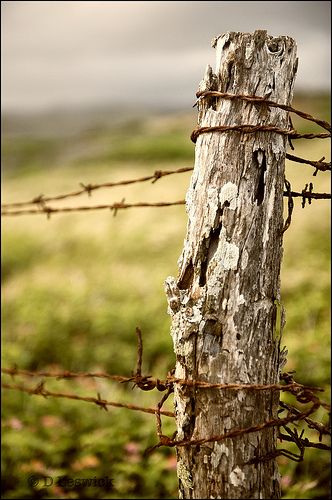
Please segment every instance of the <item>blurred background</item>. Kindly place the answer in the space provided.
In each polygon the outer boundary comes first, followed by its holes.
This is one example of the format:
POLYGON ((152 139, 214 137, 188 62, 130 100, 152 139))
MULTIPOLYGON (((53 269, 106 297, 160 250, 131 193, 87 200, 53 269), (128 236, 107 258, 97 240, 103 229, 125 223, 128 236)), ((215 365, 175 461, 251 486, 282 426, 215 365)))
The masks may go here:
MULTIPOLYGON (((214 68, 215 52, 210 43, 215 36, 228 31, 252 31, 265 28, 271 36, 288 35, 297 41, 299 62, 293 106, 330 121, 330 2, 311 1, 271 2, 196 2, 2 1, 1 5, 2 203, 28 200, 41 194, 52 195, 77 190, 80 183, 101 183, 151 175, 155 171, 194 166, 194 146, 188 137, 196 124, 195 93, 208 63, 214 68)), ((143 372, 163 379, 175 362, 169 330, 170 325, 163 285, 166 276, 177 276, 177 260, 181 252, 186 229, 186 214, 183 206, 163 208, 142 208, 120 211, 115 218, 107 211, 53 215, 48 221, 45 215, 2 217, 2 367, 15 366, 32 370, 101 370, 130 376, 136 361, 136 325, 142 329, 144 344, 143 372)), ((157 442, 154 417, 117 408, 104 413, 88 403, 37 397, 6 390, 3 394, 2 418, 3 440, 2 498, 177 498, 176 462, 174 449, 162 448, 147 458, 143 450, 157 442), (30 487, 26 480, 29 476, 112 477, 115 490, 30 487)), ((324 400, 329 400, 330 362, 330 202, 314 200, 302 210, 301 201, 296 199, 292 224, 285 234, 282 273, 282 300, 286 308, 287 320, 283 342, 289 350, 287 370, 295 370, 297 382, 325 387, 324 400)), ((307 449, 303 463, 279 458, 284 498, 330 498, 329 452, 307 449)), ((51 204, 59 207, 127 201, 173 201, 183 199, 190 180, 190 172, 145 183, 95 191, 90 199, 86 196, 51 204)), ((94 396, 98 391, 103 398, 146 406, 155 406, 159 394, 141 393, 100 379, 71 381, 47 381, 47 389, 94 396)), ((286 175, 296 192, 312 181, 316 192, 330 192, 330 174, 321 172, 314 178, 311 166, 287 162, 286 175)), ((297 140, 295 155, 314 160, 329 156, 329 142, 297 140)), ((301 132, 319 131, 315 125, 293 117, 295 128, 301 132)), ((175 430, 173 421, 165 418, 163 431, 169 435, 175 430)), ((33 386, 38 379, 24 381, 33 386)), ((171 400, 165 408, 172 410, 171 400)))

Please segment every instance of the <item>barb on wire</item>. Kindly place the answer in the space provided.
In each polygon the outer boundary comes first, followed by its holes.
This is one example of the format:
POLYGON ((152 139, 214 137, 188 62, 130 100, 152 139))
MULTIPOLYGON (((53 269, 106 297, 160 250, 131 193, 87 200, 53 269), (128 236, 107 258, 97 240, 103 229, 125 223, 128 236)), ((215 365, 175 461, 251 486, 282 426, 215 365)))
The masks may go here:
POLYGON ((325 158, 324 155, 320 160, 316 161, 313 161, 301 158, 293 155, 287 154, 286 155, 286 159, 289 159, 290 161, 297 162, 303 164, 307 164, 312 166, 315 167, 315 173, 314 171, 313 176, 317 175, 318 171, 331 171, 331 162, 324 162, 325 158))
POLYGON ((261 103, 266 105, 269 107, 277 107, 282 109, 293 113, 309 121, 311 121, 328 131, 331 132, 331 125, 326 121, 316 118, 309 114, 287 105, 281 104, 275 102, 262 97, 250 95, 236 94, 225 93, 217 91, 206 90, 197 92, 196 95, 198 98, 194 106, 202 99, 206 97, 218 97, 233 100, 237 99, 257 103, 261 103))
POLYGON ((133 377, 128 380, 134 382, 134 387, 136 386, 140 389, 144 391, 150 391, 156 388, 160 391, 166 391, 168 383, 157 379, 152 379, 150 375, 142 376, 142 368, 143 346, 142 333, 139 327, 136 327, 136 332, 138 344, 137 345, 137 354, 136 371, 133 377))
POLYGON ((286 220, 284 224, 284 226, 282 230, 282 234, 290 227, 292 214, 294 206, 294 204, 291 192, 291 185, 289 181, 285 178, 284 180, 288 195, 288 215, 286 220))
POLYGON ((309 206, 311 203, 311 197, 307 198, 305 195, 308 193, 311 194, 313 190, 313 185, 310 181, 309 186, 309 191, 308 188, 308 184, 305 185, 304 190, 303 188, 301 195, 302 193, 302 208, 304 208, 306 204, 306 200, 308 199, 309 206))
POLYGON ((158 439, 158 444, 148 447, 143 454, 144 458, 148 456, 159 447, 158 445, 160 442, 167 446, 168 444, 173 442, 176 437, 177 431, 173 433, 172 437, 165 435, 162 432, 161 409, 164 403, 168 398, 170 394, 174 392, 174 386, 169 386, 166 393, 165 393, 160 401, 157 406, 157 409, 155 413, 156 417, 156 427, 157 435, 158 439))
POLYGON ((113 182, 109 182, 98 184, 89 184, 79 183, 82 189, 63 194, 52 196, 48 196, 40 195, 28 201, 8 203, 1 204, 1 208, 16 208, 28 205, 41 205, 45 206, 46 203, 52 201, 56 201, 79 196, 85 193, 90 197, 93 191, 103 188, 110 188, 118 186, 122 186, 145 182, 152 180, 152 184, 161 178, 167 176, 175 174, 184 173, 193 170, 193 167, 184 167, 174 170, 157 170, 151 175, 138 178, 113 182))
MULTIPOLYGON (((331 428, 313 420, 309 418, 304 418, 304 420, 308 426, 308 428, 313 429, 317 431, 319 435, 319 442, 322 442, 322 435, 331 435, 331 428)), ((280 413, 287 410, 289 414, 299 415, 301 412, 296 408, 282 401, 279 402, 280 409, 280 413)), ((331 407, 322 401, 320 401, 321 406, 325 408, 329 412, 331 407)))
MULTIPOLYGON (((290 147, 293 152, 295 148, 294 148, 291 137, 288 134, 287 138, 289 146, 290 147)), ((294 128, 292 120, 291 115, 288 115, 288 119, 290 130, 294 130, 294 128)))
POLYGON ((142 366, 143 348, 142 333, 139 327, 136 327, 136 334, 138 339, 137 354, 137 359, 136 376, 141 377, 142 375, 142 366))
MULTIPOLYGON (((164 436, 162 432, 162 424, 161 420, 162 408, 163 405, 170 395, 170 394, 174 392, 174 390, 173 386, 168 386, 168 387, 166 392, 158 403, 157 405, 157 409, 155 413, 157 422, 156 424, 157 426, 157 435, 159 439, 169 439, 168 436, 164 436)), ((174 436, 172 437, 175 437, 175 433, 174 436)))

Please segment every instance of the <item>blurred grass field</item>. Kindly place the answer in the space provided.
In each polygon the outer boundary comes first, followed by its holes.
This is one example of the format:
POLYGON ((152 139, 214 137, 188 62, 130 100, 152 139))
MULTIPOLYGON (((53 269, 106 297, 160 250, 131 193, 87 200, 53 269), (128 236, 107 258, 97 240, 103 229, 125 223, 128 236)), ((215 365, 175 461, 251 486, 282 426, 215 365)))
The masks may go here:
MULTIPOLYGON (((185 207, 180 207, 121 209, 115 218, 110 211, 83 212, 52 215, 49 221, 45 215, 2 218, 2 365, 29 369, 102 370, 116 374, 131 375, 136 363, 136 325, 142 329, 144 344, 143 372, 163 379, 175 362, 169 330, 170 326, 163 283, 167 276, 177 274, 177 260, 181 252, 186 229, 185 207)), ((3 438, 2 465, 3 469, 2 498, 177 498, 175 450, 162 448, 148 457, 143 456, 144 449, 156 443, 155 417, 113 407, 106 413, 87 403, 34 396, 7 390, 3 392, 2 420, 3 438), (31 474, 56 477, 62 475, 76 478, 109 476, 114 480, 114 491, 101 488, 75 490, 54 485, 48 488, 30 487, 26 478, 31 474)), ((70 137, 4 136, 2 153, 3 171, 2 203, 30 199, 41 194, 50 195, 75 190, 81 183, 99 183, 133 178, 150 174, 159 169, 173 169, 193 165, 194 147, 188 138, 195 124, 195 113, 157 116, 133 120, 115 128, 95 127, 70 137)), ((295 379, 300 383, 325 387, 324 399, 329 400, 330 375, 330 201, 314 201, 302 209, 300 200, 296 198, 291 227, 285 234, 281 284, 287 319, 283 341, 289 352, 286 370, 296 370, 295 379)), ((166 177, 153 184, 149 182, 95 191, 90 199, 86 195, 52 204, 52 206, 69 206, 127 201, 169 201, 184 199, 191 172, 166 177)), ((281 458, 283 498, 329 498, 329 453, 321 450, 306 450, 304 462, 297 463, 281 458)), ((159 394, 142 392, 97 379, 72 381, 47 381, 46 387, 51 390, 94 396, 99 392, 102 398, 145 406, 155 406, 159 394)), ((330 175, 320 172, 314 178, 312 167, 287 162, 285 175, 297 192, 312 181, 316 191, 330 192, 330 175)), ((294 141, 296 155, 315 160, 328 155, 330 146, 326 140, 294 141)), ((329 119, 329 99, 303 98, 293 104, 321 118, 329 119)), ((316 130, 314 125, 293 119, 298 130, 316 130)), ((175 429, 172 419, 164 418, 164 433, 170 435, 175 429)), ((38 380, 26 380, 27 385, 34 385, 38 380)), ((164 407, 172 410, 171 400, 164 407)))

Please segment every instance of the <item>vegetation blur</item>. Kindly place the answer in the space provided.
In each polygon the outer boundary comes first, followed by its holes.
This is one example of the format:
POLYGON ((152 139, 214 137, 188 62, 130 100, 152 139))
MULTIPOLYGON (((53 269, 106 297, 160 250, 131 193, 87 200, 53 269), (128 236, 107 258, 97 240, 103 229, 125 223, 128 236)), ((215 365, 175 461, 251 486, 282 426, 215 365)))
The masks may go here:
MULTIPOLYGON (((45 214, 2 218, 2 366, 38 370, 102 371, 130 376, 134 370, 137 356, 135 327, 141 327, 144 342, 143 373, 163 379, 175 363, 163 283, 166 276, 177 276, 177 260, 181 253, 187 220, 184 206, 161 208, 135 208, 119 211, 115 218, 109 210, 51 215, 49 221, 45 214)), ((85 402, 48 398, 4 390, 2 410, 2 498, 177 498, 176 457, 173 448, 160 448, 147 457, 143 451, 157 442, 155 416, 109 406, 107 413, 85 402), (112 478, 114 487, 66 487, 55 483, 58 476, 73 478, 112 478), (41 479, 36 487, 28 484, 30 474, 41 479), (54 478, 54 485, 45 488, 44 476, 54 478)), ((109 120, 77 116, 76 123, 54 117, 47 122, 45 117, 24 122, 17 118, 3 118, 2 162, 2 202, 24 201, 39 195, 53 195, 78 189, 81 182, 87 184, 123 180, 151 174, 156 170, 194 166, 194 146, 188 137, 196 124, 196 111, 123 115, 119 110, 111 113, 109 120)), ((302 209, 299 197, 295 202, 291 226, 285 233, 281 285, 287 321, 282 342, 289 351, 286 371, 295 370, 295 380, 304 384, 323 387, 322 399, 329 401, 330 391, 330 201, 314 200, 302 209)), ((283 498, 330 499, 330 453, 324 450, 306 449, 304 462, 293 462, 284 457, 278 458, 282 479, 283 498)), ((157 181, 103 189, 75 198, 49 203, 55 207, 119 202, 174 201, 185 198, 191 172, 165 177, 157 181)), ((93 396, 99 393, 103 399, 155 407, 162 393, 145 392, 102 379, 48 380, 46 386, 50 390, 93 396)), ((313 167, 286 161, 286 176, 296 192, 312 181, 316 192, 330 192, 330 173, 320 172, 313 178, 313 167)), ((297 95, 293 106, 329 121, 329 96, 297 95)), ((317 161, 324 155, 329 162, 329 140, 294 140, 295 155, 317 161)), ((294 127, 301 132, 316 131, 315 124, 293 117, 294 127)), ((172 418, 163 417, 163 433, 170 435, 176 430, 172 418)), ((33 388, 39 379, 21 379, 33 388)), ((164 409, 173 410, 170 397, 164 409)))

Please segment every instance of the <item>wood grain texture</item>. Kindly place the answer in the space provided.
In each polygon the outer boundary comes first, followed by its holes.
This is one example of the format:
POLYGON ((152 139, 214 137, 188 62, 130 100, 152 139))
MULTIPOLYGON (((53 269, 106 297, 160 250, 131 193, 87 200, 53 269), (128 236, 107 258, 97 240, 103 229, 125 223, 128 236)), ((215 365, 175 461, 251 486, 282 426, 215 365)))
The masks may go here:
MULTIPOLYGON (((176 358, 176 377, 203 380, 212 383, 252 383, 267 384, 279 382, 279 362, 280 328, 276 323, 280 300, 280 268, 282 256, 283 198, 284 171, 287 137, 270 132, 243 133, 234 131, 226 133, 213 132, 200 135, 196 141, 195 166, 186 198, 188 226, 177 279, 168 277, 165 284, 172 324, 171 330, 176 358)), ((280 486, 278 468, 274 460, 251 464, 247 462, 274 452, 276 444, 276 432, 273 428, 260 432, 199 446, 177 447, 179 498, 280 498, 280 486)), ((297 64, 295 41, 288 37, 273 38, 264 31, 257 31, 253 34, 230 32, 216 38, 213 45, 216 49, 216 68, 214 73, 209 65, 198 89, 260 96, 287 105, 291 104, 297 64)), ((175 408, 177 424, 177 439, 197 439, 220 434, 235 428, 244 428, 275 418, 278 406, 278 393, 206 389, 175 386, 175 408)), ((251 124, 272 125, 288 128, 288 112, 278 108, 269 108, 265 105, 217 98, 203 98, 198 105, 198 126, 251 124)))

